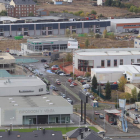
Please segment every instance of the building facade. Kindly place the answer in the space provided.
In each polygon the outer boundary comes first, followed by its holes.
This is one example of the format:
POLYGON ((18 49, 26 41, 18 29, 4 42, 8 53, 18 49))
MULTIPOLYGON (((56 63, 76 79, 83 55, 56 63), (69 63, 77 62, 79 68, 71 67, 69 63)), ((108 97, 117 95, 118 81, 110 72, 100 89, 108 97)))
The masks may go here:
POLYGON ((91 21, 77 21, 69 22, 71 21, 63 22, 54 22, 30 23, 20 23, 8 24, 4 24, 0 25, 0 36, 16 36, 20 34, 25 35, 33 36, 37 36, 42 35, 40 36, 53 35, 65 35, 66 29, 70 29, 70 32, 73 33, 75 33, 74 32, 78 34, 87 33, 91 32, 91 31, 95 33, 103 32, 105 29, 110 30, 110 21, 103 21, 93 20, 91 21))
POLYGON ((31 125, 50 124, 63 124, 70 123, 70 114, 73 114, 73 106, 66 100, 63 97, 59 96, 47 95, 43 95, 45 96, 36 96, 16 97, 0 97, 1 102, 0 103, 0 126, 9 126, 12 122, 12 125, 31 125), (11 119, 12 117, 12 121, 11 119))
POLYGON ((74 64, 76 69, 80 70, 81 71, 85 71, 90 72, 91 70, 91 68, 105 68, 118 67, 120 65, 130 65, 136 63, 140 63, 140 48, 114 48, 112 49, 95 49, 79 50, 75 51, 74 57, 75 57, 74 64))
POLYGON ((20 18, 18 17, 25 17, 30 15, 31 14, 34 16, 36 16, 36 5, 34 1, 32 0, 11 0, 11 1, 10 3, 6 5, 7 15, 8 16, 20 18))
POLYGON ((55 51, 60 52, 69 52, 72 50, 68 49, 68 41, 77 42, 77 40, 72 38, 42 38, 40 39, 29 39, 28 38, 27 43, 22 43, 21 46, 21 50, 23 53, 21 54, 26 55, 35 53, 39 52, 38 53, 46 51, 51 51, 51 52, 55 51))
POLYGON ((134 40, 134 48, 140 48, 140 39, 136 38, 134 40))

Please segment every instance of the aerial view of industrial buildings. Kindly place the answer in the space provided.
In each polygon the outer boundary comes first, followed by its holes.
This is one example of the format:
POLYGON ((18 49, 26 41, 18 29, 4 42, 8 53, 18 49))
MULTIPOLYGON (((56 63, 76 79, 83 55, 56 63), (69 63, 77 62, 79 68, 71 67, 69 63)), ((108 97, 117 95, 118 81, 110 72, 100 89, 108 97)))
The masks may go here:
POLYGON ((92 0, 94 1, 75 0, 0 0, 0 138, 4 140, 14 140, 18 139, 25 140, 102 140, 106 139, 121 140, 140 140, 140 57, 140 3, 136 0, 92 0))

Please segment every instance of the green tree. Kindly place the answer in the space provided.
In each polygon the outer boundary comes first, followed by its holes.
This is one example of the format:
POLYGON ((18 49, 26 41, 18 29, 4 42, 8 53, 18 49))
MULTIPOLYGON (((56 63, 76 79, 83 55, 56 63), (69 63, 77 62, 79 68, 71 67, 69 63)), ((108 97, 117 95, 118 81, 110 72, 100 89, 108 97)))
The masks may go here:
POLYGON ((72 53, 67 53, 66 58, 65 56, 65 61, 68 62, 72 62, 72 55, 73 57, 72 53))
POLYGON ((89 40, 87 38, 85 42, 85 47, 88 48, 89 44, 89 40))
POLYGON ((70 30, 68 29, 66 29, 65 33, 68 38, 70 35, 70 30))
POLYGON ((105 88, 106 98, 107 99, 111 99, 111 90, 110 83, 108 81, 105 88))
POLYGON ((136 87, 135 87, 131 90, 132 94, 132 98, 135 100, 137 100, 137 93, 138 95, 136 87))
POLYGON ((130 12, 134 12, 134 10, 135 6, 131 6, 129 9, 130 12))
POLYGON ((92 87, 93 89, 97 89, 97 80, 95 74, 92 79, 92 87))
POLYGON ((100 34, 96 34, 95 37, 96 38, 100 38, 100 34))
POLYGON ((73 37, 71 38, 76 38, 77 36, 77 35, 74 31, 71 36, 73 37))
POLYGON ((3 10, 0 12, 0 16, 7 16, 7 11, 3 10))
POLYGON ((120 91, 124 91, 124 87, 127 82, 126 78, 123 76, 119 79, 119 83, 118 86, 120 91))
POLYGON ((133 12, 138 13, 139 11, 139 10, 136 6, 133 10, 133 12))
POLYGON ((84 13, 81 13, 80 16, 83 17, 85 16, 84 13))
POLYGON ((86 72, 85 75, 85 77, 90 77, 90 73, 88 72, 86 72))
POLYGON ((106 0, 105 3, 106 6, 111 6, 113 1, 114 0, 106 0))
POLYGON ((138 101, 140 101, 140 91, 138 94, 138 101))
POLYGON ((32 13, 28 13, 30 14, 27 16, 32 17, 34 16, 34 13, 30 12, 32 13))
POLYGON ((92 10, 91 13, 92 14, 96 15, 98 13, 96 11, 92 10))

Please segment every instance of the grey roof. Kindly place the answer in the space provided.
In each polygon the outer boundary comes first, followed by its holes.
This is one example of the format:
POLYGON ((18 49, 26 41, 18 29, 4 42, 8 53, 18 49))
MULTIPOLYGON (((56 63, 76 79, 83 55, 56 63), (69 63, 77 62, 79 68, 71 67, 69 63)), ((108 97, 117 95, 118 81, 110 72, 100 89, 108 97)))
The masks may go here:
POLYGON ((0 0, 0 3, 9 4, 11 0, 0 0))
POLYGON ((15 4, 18 5, 35 5, 36 3, 32 0, 14 0, 15 4))
POLYGON ((68 138, 76 138, 77 140, 83 140, 83 139, 81 139, 81 135, 80 134, 79 129, 82 129, 81 133, 82 131, 83 133, 83 135, 84 140, 91 140, 95 139, 93 140, 102 140, 104 139, 100 137, 97 133, 92 130, 88 131, 85 131, 85 128, 78 128, 76 129, 71 131, 67 133, 66 134, 68 138))
POLYGON ((46 130, 45 129, 45 134, 43 134, 43 130, 35 130, 37 131, 29 132, 22 132, 14 131, 10 132, 10 135, 8 135, 8 132, 0 132, 0 138, 2 138, 2 140, 18 140, 16 139, 21 140, 63 140, 62 133, 60 131, 46 130))
POLYGON ((44 95, 40 96, 33 96, 19 97, 21 96, 15 97, 17 96, 11 97, 0 97, 0 108, 5 109, 9 109, 24 108, 28 108, 32 107, 32 108, 36 107, 40 107, 44 108, 43 107, 47 108, 54 107, 69 107, 67 108, 71 107, 72 109, 72 105, 66 100, 62 97, 61 96, 47 95, 44 95), (14 106, 13 104, 17 104, 17 106, 14 106), (12 103, 12 106, 11 104, 12 103))

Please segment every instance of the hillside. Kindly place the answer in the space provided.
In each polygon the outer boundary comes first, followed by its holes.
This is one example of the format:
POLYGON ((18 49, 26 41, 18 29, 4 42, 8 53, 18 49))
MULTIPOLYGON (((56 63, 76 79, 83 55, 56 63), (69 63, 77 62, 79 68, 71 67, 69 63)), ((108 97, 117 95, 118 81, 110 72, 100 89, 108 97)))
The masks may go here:
POLYGON ((94 10, 98 13, 96 14, 99 15, 101 14, 107 17, 114 16, 122 16, 127 14, 131 14, 130 13, 127 9, 114 7, 109 7, 103 6, 105 7, 99 6, 92 6, 91 0, 90 2, 88 1, 84 2, 86 1, 73 1, 73 3, 71 4, 64 3, 63 5, 55 5, 44 3, 40 3, 36 6, 39 8, 43 8, 46 9, 50 11, 61 12, 64 10, 67 10, 69 12, 76 12, 81 10, 85 12, 85 13, 89 12, 89 13, 93 10, 94 10))

